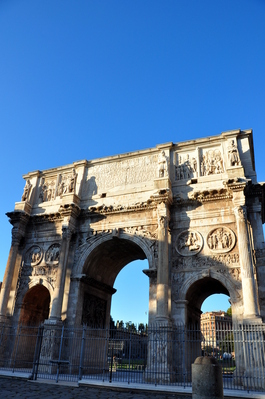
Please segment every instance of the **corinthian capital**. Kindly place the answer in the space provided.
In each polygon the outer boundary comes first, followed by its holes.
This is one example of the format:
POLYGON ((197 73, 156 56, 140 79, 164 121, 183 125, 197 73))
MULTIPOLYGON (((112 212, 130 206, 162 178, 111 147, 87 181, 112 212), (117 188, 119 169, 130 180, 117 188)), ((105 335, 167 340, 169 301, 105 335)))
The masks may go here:
POLYGON ((66 226, 63 226, 62 229, 62 239, 65 240, 70 241, 71 237, 73 233, 73 231, 70 227, 66 226))
POLYGON ((236 217, 240 219, 241 221, 245 221, 247 216, 247 207, 245 206, 238 206, 234 208, 234 210, 236 217))
POLYGON ((22 237, 21 230, 20 232, 18 228, 13 227, 12 232, 12 245, 19 245, 22 237))

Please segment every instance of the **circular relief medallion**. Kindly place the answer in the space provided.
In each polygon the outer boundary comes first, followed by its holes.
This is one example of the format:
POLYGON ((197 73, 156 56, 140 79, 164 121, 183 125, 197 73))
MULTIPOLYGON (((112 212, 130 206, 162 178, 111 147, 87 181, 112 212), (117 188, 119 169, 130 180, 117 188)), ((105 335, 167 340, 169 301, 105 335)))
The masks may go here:
POLYGON ((179 234, 176 240, 175 248, 178 253, 183 256, 190 256, 195 255, 200 252, 203 246, 203 239, 200 233, 196 231, 192 230, 185 230, 179 234))
POLYGON ((41 248, 39 246, 35 245, 28 249, 25 255, 25 263, 33 266, 36 265, 40 263, 43 257, 43 252, 41 248))
POLYGON ((215 228, 210 231, 207 236, 207 244, 209 248, 212 252, 219 253, 223 253, 228 252, 232 250, 235 244, 235 239, 236 241, 235 235, 233 231, 226 227, 222 226, 222 227, 215 228))
POLYGON ((52 244, 48 249, 46 252, 45 257, 45 262, 48 264, 57 264, 59 263, 60 249, 60 244, 52 244))

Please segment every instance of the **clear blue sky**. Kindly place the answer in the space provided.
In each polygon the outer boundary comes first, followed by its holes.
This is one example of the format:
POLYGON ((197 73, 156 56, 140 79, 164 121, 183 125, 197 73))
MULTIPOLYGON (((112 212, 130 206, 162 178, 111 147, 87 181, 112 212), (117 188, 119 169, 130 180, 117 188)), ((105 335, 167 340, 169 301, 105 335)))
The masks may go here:
POLYGON ((225 130, 253 128, 257 171, 259 181, 265 181, 264 159, 265 119, 264 104, 265 80, 265 0, 229 0, 225 1, 199 0, 105 0, 0 0, 0 63, 1 195, 0 280, 2 280, 11 242, 11 230, 5 212, 14 210, 14 202, 21 200, 24 184, 22 174, 38 169, 47 169, 82 159, 90 159, 152 147, 159 143, 171 141, 176 142, 217 134, 225 130))

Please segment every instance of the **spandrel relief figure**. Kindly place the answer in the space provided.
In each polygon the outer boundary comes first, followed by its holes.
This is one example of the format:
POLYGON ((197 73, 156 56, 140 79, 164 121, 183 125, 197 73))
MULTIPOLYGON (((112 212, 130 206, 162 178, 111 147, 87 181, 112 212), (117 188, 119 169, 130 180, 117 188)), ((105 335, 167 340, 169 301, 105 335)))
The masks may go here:
POLYGON ((178 253, 183 256, 189 256, 194 255, 201 251, 203 243, 202 235, 198 232, 193 230, 186 230, 178 235, 176 242, 175 248, 178 253))
POLYGON ((165 151, 163 151, 159 154, 158 159, 158 176, 161 177, 166 177, 168 174, 168 167, 167 158, 165 154, 165 151))
POLYGON ((210 231, 210 232, 207 237, 207 244, 209 248, 211 251, 220 253, 229 251, 234 247, 235 243, 235 236, 233 232, 229 229, 225 227, 221 227, 210 231))
POLYGON ((29 196, 31 189, 32 186, 29 179, 27 179, 24 189, 23 194, 21 200, 22 201, 24 202, 25 201, 29 199, 29 196))
POLYGON ((231 141, 228 147, 227 146, 228 156, 230 166, 236 166, 241 164, 237 147, 236 146, 234 140, 231 140, 231 141))

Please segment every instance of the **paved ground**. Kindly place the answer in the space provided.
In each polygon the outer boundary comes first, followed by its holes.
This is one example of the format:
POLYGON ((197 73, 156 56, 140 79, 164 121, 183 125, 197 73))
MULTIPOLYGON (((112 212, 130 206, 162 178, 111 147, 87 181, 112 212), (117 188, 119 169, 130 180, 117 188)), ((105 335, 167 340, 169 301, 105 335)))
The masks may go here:
POLYGON ((64 385, 52 383, 43 383, 24 380, 13 378, 0 377, 0 399, 7 399, 15 398, 24 399, 56 399, 62 398, 66 399, 118 399, 191 399, 192 395, 186 395, 166 393, 142 392, 132 390, 124 391, 106 388, 98 388, 82 386, 78 387, 76 386, 64 385))
MULTIPOLYGON (((59 383, 43 380, 41 382, 31 381, 24 379, 12 377, 0 376, 0 399, 77 399, 161 399, 192 399, 191 389, 189 393, 174 393, 163 391, 145 391, 138 389, 134 389, 131 387, 127 387, 126 390, 108 386, 79 386, 76 384, 59 383)), ((248 399, 252 398, 257 399, 265 399, 265 394, 252 392, 249 393, 240 391, 235 391, 231 394, 225 392, 225 399, 231 399, 244 398, 248 399)))

